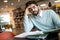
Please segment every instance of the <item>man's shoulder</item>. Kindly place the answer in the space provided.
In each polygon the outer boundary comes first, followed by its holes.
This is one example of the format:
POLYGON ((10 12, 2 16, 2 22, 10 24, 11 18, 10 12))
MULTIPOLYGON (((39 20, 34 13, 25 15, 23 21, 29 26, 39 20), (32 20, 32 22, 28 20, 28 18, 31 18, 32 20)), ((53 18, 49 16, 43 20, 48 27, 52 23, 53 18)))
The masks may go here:
POLYGON ((51 16, 54 11, 51 9, 47 10, 44 10, 44 14, 50 16, 51 16))
POLYGON ((47 10, 43 11, 48 14, 50 14, 54 12, 52 9, 47 10))
POLYGON ((51 9, 47 9, 49 10, 45 10, 43 11, 49 12, 54 10, 51 9))

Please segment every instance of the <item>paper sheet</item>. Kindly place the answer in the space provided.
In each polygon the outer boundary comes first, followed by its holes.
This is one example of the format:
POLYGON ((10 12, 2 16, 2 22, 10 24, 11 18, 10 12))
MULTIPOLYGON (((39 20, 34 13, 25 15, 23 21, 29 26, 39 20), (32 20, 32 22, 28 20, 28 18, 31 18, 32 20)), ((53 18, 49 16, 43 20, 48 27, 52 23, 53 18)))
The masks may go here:
POLYGON ((43 34, 43 32, 41 31, 35 31, 33 32, 25 32, 21 34, 14 36, 17 38, 25 38, 30 35, 32 35, 43 34))

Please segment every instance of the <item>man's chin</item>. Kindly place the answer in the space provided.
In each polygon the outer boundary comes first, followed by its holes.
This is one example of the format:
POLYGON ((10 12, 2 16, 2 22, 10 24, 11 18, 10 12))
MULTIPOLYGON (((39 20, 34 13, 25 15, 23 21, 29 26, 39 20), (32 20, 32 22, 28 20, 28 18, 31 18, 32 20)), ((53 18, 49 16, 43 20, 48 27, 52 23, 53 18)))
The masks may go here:
POLYGON ((37 16, 37 14, 32 14, 35 16, 37 16))
POLYGON ((38 15, 38 12, 34 12, 33 15, 36 16, 38 15))

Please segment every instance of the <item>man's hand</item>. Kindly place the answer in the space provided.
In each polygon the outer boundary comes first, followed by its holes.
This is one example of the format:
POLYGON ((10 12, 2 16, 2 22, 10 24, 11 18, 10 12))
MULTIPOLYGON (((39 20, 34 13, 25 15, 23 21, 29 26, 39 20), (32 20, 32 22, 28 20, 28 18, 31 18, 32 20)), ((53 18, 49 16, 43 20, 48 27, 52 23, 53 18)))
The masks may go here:
POLYGON ((30 14, 29 9, 29 7, 27 7, 25 11, 25 16, 28 16, 30 14))

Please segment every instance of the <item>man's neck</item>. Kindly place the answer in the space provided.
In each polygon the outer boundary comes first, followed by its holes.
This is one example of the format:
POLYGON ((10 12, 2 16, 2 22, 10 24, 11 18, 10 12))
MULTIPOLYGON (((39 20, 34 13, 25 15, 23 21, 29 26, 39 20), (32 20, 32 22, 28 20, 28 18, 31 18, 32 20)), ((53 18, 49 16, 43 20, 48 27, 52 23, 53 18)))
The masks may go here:
POLYGON ((40 10, 38 14, 38 16, 42 16, 42 12, 44 11, 40 10))

